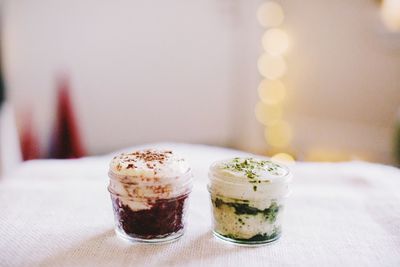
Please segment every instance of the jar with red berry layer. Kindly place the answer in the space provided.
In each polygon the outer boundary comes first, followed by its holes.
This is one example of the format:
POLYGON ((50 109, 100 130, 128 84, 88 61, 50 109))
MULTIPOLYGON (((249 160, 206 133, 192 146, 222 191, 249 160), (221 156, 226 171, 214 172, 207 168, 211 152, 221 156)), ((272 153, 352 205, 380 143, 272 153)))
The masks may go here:
POLYGON ((178 239, 184 234, 188 200, 192 185, 192 173, 187 161, 172 151, 166 150, 157 150, 149 149, 120 154, 112 159, 109 172, 110 182, 108 189, 110 193, 113 207, 117 235, 126 240, 134 242, 146 242, 151 243, 170 242, 178 239))

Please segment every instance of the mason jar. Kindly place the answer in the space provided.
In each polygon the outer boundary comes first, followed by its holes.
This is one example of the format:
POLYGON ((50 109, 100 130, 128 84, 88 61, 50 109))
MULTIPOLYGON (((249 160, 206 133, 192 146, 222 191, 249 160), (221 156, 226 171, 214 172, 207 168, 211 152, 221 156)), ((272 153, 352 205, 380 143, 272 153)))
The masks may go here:
POLYGON ((266 244, 275 241, 281 237, 283 213, 286 199, 290 192, 289 186, 292 176, 288 168, 282 165, 269 160, 250 157, 244 158, 237 157, 230 159, 216 162, 211 165, 209 172, 209 180, 208 189, 211 197, 212 217, 212 229, 215 236, 225 241, 237 244, 250 246, 266 244))
POLYGON ((109 173, 110 181, 108 188, 111 197, 115 221, 115 230, 118 236, 126 240, 134 242, 144 242, 153 243, 168 242, 176 240, 183 235, 185 228, 188 199, 192 186, 192 175, 191 170, 184 159, 177 156, 171 151, 143 150, 117 156, 111 161, 109 173))

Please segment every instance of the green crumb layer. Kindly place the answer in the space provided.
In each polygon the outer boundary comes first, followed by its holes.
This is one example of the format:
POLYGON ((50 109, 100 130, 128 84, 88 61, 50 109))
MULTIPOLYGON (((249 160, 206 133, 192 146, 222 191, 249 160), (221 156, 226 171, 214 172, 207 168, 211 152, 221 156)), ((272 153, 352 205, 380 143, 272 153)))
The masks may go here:
POLYGON ((270 206, 267 208, 263 210, 258 209, 254 207, 251 207, 248 203, 244 203, 226 202, 219 198, 215 198, 214 200, 213 198, 213 204, 215 208, 219 208, 223 205, 225 205, 234 209, 235 214, 240 215, 246 214, 247 215, 253 215, 262 214, 266 219, 268 221, 271 223, 275 223, 279 210, 280 210, 280 206, 278 206, 276 202, 272 202, 270 206))

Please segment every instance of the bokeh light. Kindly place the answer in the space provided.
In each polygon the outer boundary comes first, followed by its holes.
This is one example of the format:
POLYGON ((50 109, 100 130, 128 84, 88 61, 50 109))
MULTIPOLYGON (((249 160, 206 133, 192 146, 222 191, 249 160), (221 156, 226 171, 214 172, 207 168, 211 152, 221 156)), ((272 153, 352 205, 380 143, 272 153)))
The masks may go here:
POLYGON ((278 148, 282 148, 287 147, 290 143, 292 139, 292 130, 289 124, 285 121, 279 121, 265 128, 265 132, 264 133, 267 143, 272 146, 278 148))
POLYGON ((281 55, 286 52, 289 46, 289 38, 286 32, 280 29, 278 29, 274 28, 267 31, 265 33, 262 38, 262 44, 264 48, 269 54, 277 56, 281 55))
POLYGON ((278 80, 272 80, 264 79, 260 84, 258 88, 259 97, 264 103, 272 105, 275 104, 282 103, 286 95, 286 89, 282 82, 278 80))
MULTIPOLYGON (((292 130, 290 126, 287 122, 282 120, 283 109, 282 104, 286 96, 286 88, 279 79, 283 77, 287 70, 287 66, 283 56, 288 49, 289 45, 289 37, 283 30, 276 28, 281 25, 284 19, 284 13, 282 8, 278 3, 271 1, 267 1, 260 6, 257 12, 257 17, 260 24, 267 28, 272 28, 265 32, 262 38, 262 45, 265 51, 259 58, 257 64, 260 74, 265 78, 260 84, 258 88, 258 93, 261 100, 255 107, 255 113, 257 120, 265 126, 264 134, 266 141, 272 149, 278 152, 282 148, 287 148, 290 144, 292 137, 292 130)), ((283 153, 278 153, 275 158, 278 160, 294 161, 293 157, 288 154, 283 153)))
POLYGON ((271 157, 271 160, 276 162, 281 163, 288 165, 290 165, 295 164, 295 160, 293 156, 289 154, 285 153, 278 153, 271 157))
POLYGON ((329 147, 314 146, 308 149, 305 154, 305 160, 309 161, 322 162, 338 162, 354 160, 368 160, 368 157, 365 155, 361 156, 361 154, 349 154, 349 152, 345 149, 329 147))
POLYGON ((261 75, 268 79, 275 80, 280 78, 285 74, 287 67, 285 62, 283 58, 279 56, 274 56, 267 54, 269 53, 265 53, 259 58, 258 63, 258 69, 261 75))
POLYGON ((384 0, 382 4, 381 13, 381 15, 383 22, 388 29, 388 30, 393 31, 400 31, 400 0, 384 0))
POLYGON ((282 119, 282 107, 279 105, 269 105, 262 102, 259 102, 256 106, 255 110, 255 114, 258 121, 264 125, 272 125, 276 123, 282 119))
POLYGON ((282 8, 278 3, 271 1, 269 1, 264 3, 258 8, 257 13, 257 18, 260 24, 265 27, 276 27, 283 23, 284 17, 284 13, 282 8))

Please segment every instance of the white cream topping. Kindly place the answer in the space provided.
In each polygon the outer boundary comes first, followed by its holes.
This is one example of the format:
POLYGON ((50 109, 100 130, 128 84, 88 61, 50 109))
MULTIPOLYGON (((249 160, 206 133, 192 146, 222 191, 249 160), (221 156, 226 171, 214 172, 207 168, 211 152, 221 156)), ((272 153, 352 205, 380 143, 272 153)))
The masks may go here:
POLYGON ((179 156, 172 151, 160 150, 142 150, 129 153, 124 153, 113 158, 110 164, 110 181, 109 190, 111 193, 119 196, 121 202, 129 206, 134 210, 146 209, 151 208, 152 201, 155 199, 167 199, 177 197, 190 192, 192 184, 192 176, 189 165, 185 159, 179 156))
POLYGON ((114 173, 119 175, 138 176, 149 178, 160 177, 162 178, 179 176, 187 172, 190 168, 186 160, 172 151, 164 150, 158 150, 150 149, 148 150, 143 150, 130 153, 123 153, 120 155, 113 158, 110 165, 110 170, 114 173))
POLYGON ((246 181, 251 179, 262 180, 270 180, 279 178, 284 176, 288 173, 288 169, 279 164, 269 160, 252 158, 236 158, 220 161, 214 164, 211 168, 216 174, 221 174, 226 177, 227 180, 237 181, 242 180, 246 181))
POLYGON ((291 175, 288 169, 280 164, 273 162, 269 160, 253 158, 235 158, 216 162, 210 167, 209 178, 210 178, 209 189, 211 193, 238 199, 252 199, 285 197, 289 192, 289 183, 291 179, 291 175))

